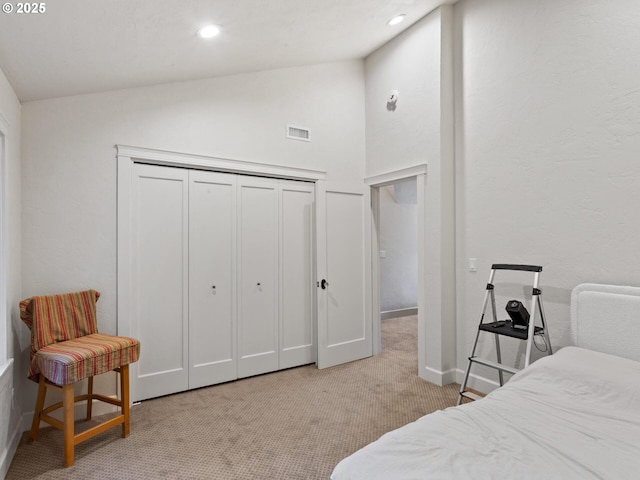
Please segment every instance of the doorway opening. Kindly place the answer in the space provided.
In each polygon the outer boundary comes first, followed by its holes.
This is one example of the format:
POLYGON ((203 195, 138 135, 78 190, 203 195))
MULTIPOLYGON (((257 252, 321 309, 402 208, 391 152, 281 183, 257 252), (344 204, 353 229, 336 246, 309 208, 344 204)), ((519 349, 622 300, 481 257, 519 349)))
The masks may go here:
POLYGON ((380 261, 380 315, 382 320, 417 314, 417 284, 418 280, 417 249, 417 183, 415 177, 410 177, 379 188, 378 254, 380 261))
POLYGON ((383 329, 396 328, 404 330, 417 328, 417 322, 419 298, 419 238, 418 231, 419 219, 418 180, 416 175, 392 179, 377 185, 372 185, 372 208, 374 220, 373 242, 374 248, 373 254, 374 274, 377 280, 374 295, 374 336, 378 354, 385 349, 383 329))

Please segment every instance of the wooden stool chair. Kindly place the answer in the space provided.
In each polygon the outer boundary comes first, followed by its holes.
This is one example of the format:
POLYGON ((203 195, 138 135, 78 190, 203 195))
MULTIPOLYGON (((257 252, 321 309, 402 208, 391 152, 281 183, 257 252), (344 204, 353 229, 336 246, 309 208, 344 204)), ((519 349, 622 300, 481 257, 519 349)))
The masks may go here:
POLYGON ((129 377, 128 366, 139 359, 140 341, 127 337, 99 334, 97 328, 96 303, 100 295, 95 289, 80 292, 57 295, 31 297, 20 302, 21 318, 31 330, 30 366, 28 377, 39 384, 38 393, 30 435, 36 441, 41 421, 64 431, 64 460, 67 467, 74 465, 74 449, 75 445, 117 425, 122 425, 122 436, 127 437, 130 431, 129 406, 129 377), (87 400, 86 419, 91 420, 93 400, 99 400, 120 407, 120 414, 78 434, 74 434, 74 406, 76 402, 87 400), (111 371, 118 371, 120 379, 120 400, 93 392, 93 377, 111 371), (47 388, 51 388, 62 392, 63 401, 44 408, 47 388), (74 384, 88 378, 88 394, 74 396, 74 384), (63 408, 63 422, 49 415, 52 411, 63 408))

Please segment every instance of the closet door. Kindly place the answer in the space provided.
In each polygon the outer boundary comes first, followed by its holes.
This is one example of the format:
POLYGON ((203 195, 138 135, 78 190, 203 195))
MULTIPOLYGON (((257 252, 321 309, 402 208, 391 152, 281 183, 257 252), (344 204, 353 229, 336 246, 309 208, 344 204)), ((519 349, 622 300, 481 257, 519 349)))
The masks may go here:
POLYGON ((238 378, 278 370, 278 201, 278 181, 273 180, 239 176, 238 181, 238 354, 238 378))
POLYGON ((142 352, 133 377, 136 395, 132 400, 140 400, 186 390, 188 386, 188 326, 187 293, 188 266, 187 262, 188 220, 188 174, 186 170, 166 167, 136 164, 134 168, 134 191, 133 198, 135 221, 132 226, 134 259, 132 299, 134 303, 134 314, 132 320, 132 335, 140 340, 142 352))
POLYGON ((314 185, 306 182, 279 181, 280 244, 279 248, 280 256, 280 300, 279 343, 280 347, 279 368, 282 369, 316 362, 314 325, 313 317, 315 292, 313 282, 314 277, 313 262, 314 185))
POLYGON ((236 341, 236 175, 190 170, 189 177, 189 388, 196 388, 235 379, 237 374, 236 341))

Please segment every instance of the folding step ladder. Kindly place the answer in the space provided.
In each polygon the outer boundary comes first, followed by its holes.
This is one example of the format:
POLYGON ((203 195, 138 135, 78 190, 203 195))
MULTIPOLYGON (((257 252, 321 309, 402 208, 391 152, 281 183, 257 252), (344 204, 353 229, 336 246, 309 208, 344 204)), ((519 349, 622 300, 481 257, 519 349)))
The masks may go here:
POLYGON ((499 338, 501 335, 518 339, 526 342, 526 351, 524 363, 524 369, 529 365, 532 347, 534 343, 536 335, 544 337, 548 354, 552 354, 551 344, 546 326, 544 312, 541 297, 541 291, 538 287, 540 273, 543 267, 530 265, 493 264, 491 270, 484 297, 482 310, 478 330, 459 393, 458 404, 465 398, 476 400, 482 397, 466 389, 472 365, 477 364, 498 370, 500 386, 504 385, 503 372, 514 374, 520 370, 502 363, 499 338), (512 300, 508 302, 507 309, 512 320, 498 321, 497 316, 493 281, 497 270, 525 271, 534 273, 530 313, 527 324, 526 317, 528 313, 518 301, 512 300), (497 362, 490 361, 476 356, 476 349, 481 332, 494 333, 497 362), (494 322, 484 323, 485 312, 490 298, 494 322), (541 326, 535 326, 537 310, 540 315, 541 326))

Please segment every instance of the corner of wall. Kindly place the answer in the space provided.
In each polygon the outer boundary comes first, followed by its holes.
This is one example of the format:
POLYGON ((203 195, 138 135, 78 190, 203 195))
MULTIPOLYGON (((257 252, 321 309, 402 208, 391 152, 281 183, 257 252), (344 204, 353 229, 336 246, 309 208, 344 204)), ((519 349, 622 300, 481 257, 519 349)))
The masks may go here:
POLYGON ((22 295, 21 280, 21 140, 22 105, 4 73, 0 69, 0 121, 5 139, 4 148, 3 183, 2 187, 3 199, 3 226, 2 246, 5 254, 2 262, 6 269, 2 281, 4 289, 2 307, 6 315, 6 324, 2 322, 3 331, 0 339, 4 344, 0 352, 0 362, 7 363, 0 366, 0 478, 4 478, 8 470, 18 445, 22 431, 21 424, 22 408, 21 403, 23 383, 16 373, 22 367, 20 342, 21 332, 16 329, 18 303, 22 295))
POLYGON ((456 284, 456 243, 455 160, 455 122, 453 41, 453 5, 442 5, 440 9, 440 163, 442 207, 441 227, 443 234, 442 241, 443 269, 441 274, 443 284, 442 288, 443 302, 446 307, 446 318, 454 321, 443 320, 443 364, 449 368, 454 369, 457 363, 456 300, 457 295, 456 284))

